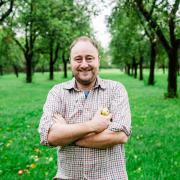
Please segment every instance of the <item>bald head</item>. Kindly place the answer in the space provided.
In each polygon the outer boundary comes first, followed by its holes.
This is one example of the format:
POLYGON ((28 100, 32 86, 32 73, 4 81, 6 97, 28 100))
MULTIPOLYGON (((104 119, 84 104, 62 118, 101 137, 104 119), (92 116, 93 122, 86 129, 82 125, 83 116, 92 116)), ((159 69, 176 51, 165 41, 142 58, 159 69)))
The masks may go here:
POLYGON ((70 54, 72 49, 78 42, 82 41, 83 42, 87 42, 91 43, 94 47, 94 49, 95 47, 98 53, 98 46, 96 42, 92 39, 86 36, 81 36, 79 37, 73 41, 71 45, 70 46, 70 54))

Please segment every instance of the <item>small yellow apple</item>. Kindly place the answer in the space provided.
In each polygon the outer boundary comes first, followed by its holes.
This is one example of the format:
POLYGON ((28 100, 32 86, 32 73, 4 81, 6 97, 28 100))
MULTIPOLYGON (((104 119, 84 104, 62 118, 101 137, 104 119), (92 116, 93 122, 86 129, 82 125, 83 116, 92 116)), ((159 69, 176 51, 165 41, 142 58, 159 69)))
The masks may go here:
POLYGON ((109 112, 108 107, 107 109, 106 107, 101 110, 101 115, 106 116, 110 115, 109 114, 109 112))
POLYGON ((18 173, 20 175, 22 175, 24 172, 24 170, 19 170, 18 173))

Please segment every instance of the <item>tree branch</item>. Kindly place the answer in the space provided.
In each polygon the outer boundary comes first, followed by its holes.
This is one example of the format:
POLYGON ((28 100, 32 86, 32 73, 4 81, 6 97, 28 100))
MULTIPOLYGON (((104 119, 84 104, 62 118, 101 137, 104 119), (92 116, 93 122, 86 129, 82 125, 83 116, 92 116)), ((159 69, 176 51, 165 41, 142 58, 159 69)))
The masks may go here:
POLYGON ((148 22, 149 22, 150 27, 155 31, 158 37, 162 43, 162 44, 166 50, 167 51, 169 51, 170 47, 170 46, 161 29, 157 23, 152 17, 153 16, 150 16, 149 12, 145 9, 143 4, 142 4, 141 0, 135 0, 135 4, 146 20, 148 22))
POLYGON ((14 37, 13 38, 13 39, 23 52, 24 54, 25 52, 25 50, 19 41, 14 37))
POLYGON ((60 47, 59 41, 56 46, 54 59, 53 62, 54 65, 57 60, 58 58, 59 49, 60 47))
MULTIPOLYGON (((10 3, 9 9, 3 14, 2 15, 0 18, 0 22, 4 22, 3 21, 7 16, 10 16, 8 15, 12 12, 14 1, 15 0, 11 0, 10 3)), ((1 7, 3 4, 3 2, 1 2, 1 7)))
POLYGON ((149 41, 153 41, 152 34, 153 33, 152 30, 150 30, 151 32, 148 31, 146 25, 144 23, 142 18, 143 18, 140 14, 138 10, 137 9, 137 14, 139 18, 140 22, 144 29, 146 36, 151 40, 149 41))
POLYGON ((152 16, 156 2, 156 0, 154 0, 152 4, 152 6, 149 14, 151 15, 149 16, 152 16))
POLYGON ((170 35, 171 45, 174 46, 176 42, 175 31, 175 20, 174 22, 176 14, 176 13, 178 9, 179 4, 179 0, 176 0, 174 4, 173 5, 172 9, 170 13, 169 20, 169 28, 170 32, 169 30, 170 35))

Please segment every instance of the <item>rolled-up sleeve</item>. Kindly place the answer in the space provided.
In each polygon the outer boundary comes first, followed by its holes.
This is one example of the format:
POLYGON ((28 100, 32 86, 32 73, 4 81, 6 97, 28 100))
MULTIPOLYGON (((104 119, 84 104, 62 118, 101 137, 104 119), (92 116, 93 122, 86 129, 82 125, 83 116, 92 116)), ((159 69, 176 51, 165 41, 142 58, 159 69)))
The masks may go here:
POLYGON ((130 136, 131 132, 131 115, 130 108, 127 91, 123 85, 119 83, 118 82, 116 86, 114 89, 112 97, 112 102, 110 108, 110 110, 112 114, 112 122, 108 128, 110 130, 116 132, 122 131, 128 136, 130 136))
POLYGON ((60 113, 61 111, 61 107, 62 105, 61 100, 59 95, 58 97, 58 91, 56 87, 56 86, 49 91, 45 104, 44 104, 42 117, 41 117, 38 130, 40 134, 40 143, 43 145, 47 146, 51 146, 48 142, 48 134, 50 129, 54 123, 53 118, 53 117, 55 113, 60 113))

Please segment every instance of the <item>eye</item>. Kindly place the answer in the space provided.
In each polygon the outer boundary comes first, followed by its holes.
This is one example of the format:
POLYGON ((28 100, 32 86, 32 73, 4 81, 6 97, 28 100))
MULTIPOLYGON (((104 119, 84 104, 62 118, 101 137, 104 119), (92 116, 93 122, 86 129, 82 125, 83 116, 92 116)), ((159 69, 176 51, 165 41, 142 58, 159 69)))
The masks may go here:
POLYGON ((89 57, 86 57, 86 61, 88 62, 92 62, 94 59, 95 58, 91 56, 87 56, 89 57))
POLYGON ((76 61, 77 63, 81 63, 82 59, 81 57, 77 57, 73 60, 76 61))

